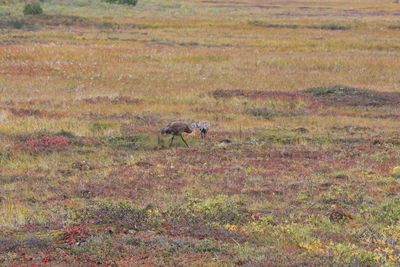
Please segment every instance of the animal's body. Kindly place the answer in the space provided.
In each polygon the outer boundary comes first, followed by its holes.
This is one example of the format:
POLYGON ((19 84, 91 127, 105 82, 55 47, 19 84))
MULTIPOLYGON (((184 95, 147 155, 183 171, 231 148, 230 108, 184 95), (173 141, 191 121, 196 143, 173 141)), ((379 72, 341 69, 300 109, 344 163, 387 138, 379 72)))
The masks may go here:
POLYGON ((172 136, 171 141, 169 147, 171 147, 173 141, 175 136, 180 136, 182 140, 185 144, 188 148, 189 147, 182 135, 184 133, 192 133, 193 129, 186 123, 181 121, 174 121, 170 123, 166 126, 166 127, 162 129, 161 134, 165 135, 166 134, 171 134, 172 136))
POLYGON ((167 134, 171 134, 172 136, 171 141, 169 147, 171 147, 173 141, 175 136, 180 136, 182 140, 185 144, 188 148, 189 147, 182 135, 184 133, 192 133, 194 129, 198 128, 201 134, 201 138, 205 138, 207 133, 210 126, 210 124, 206 122, 192 123, 190 127, 187 123, 180 121, 174 121, 169 123, 166 127, 161 130, 161 134, 165 135, 167 134))

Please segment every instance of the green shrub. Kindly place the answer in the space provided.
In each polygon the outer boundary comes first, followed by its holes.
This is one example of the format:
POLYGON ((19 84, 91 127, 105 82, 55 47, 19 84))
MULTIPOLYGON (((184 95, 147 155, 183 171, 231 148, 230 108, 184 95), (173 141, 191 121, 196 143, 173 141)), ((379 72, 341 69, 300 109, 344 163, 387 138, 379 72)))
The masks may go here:
POLYGON ((137 135, 127 136, 111 136, 103 138, 103 142, 108 145, 114 149, 122 149, 143 150, 150 150, 154 149, 157 145, 151 136, 143 134, 135 134, 137 135))
POLYGON ((152 217, 146 208, 140 208, 133 206, 129 203, 120 201, 115 203, 109 202, 99 202, 93 205, 87 207, 81 210, 76 211, 74 215, 74 220, 81 221, 88 223, 100 225, 105 224, 115 224, 120 226, 129 227, 136 229, 152 229, 158 225, 161 222, 158 213, 152 213, 152 217))
POLYGON ((329 24, 327 25, 316 26, 319 27, 320 29, 327 30, 349 30, 352 28, 349 26, 337 24, 329 24))
POLYGON ((43 11, 40 5, 40 3, 36 2, 33 2, 25 4, 24 9, 23 11, 24 15, 38 15, 43 13, 43 11))
POLYGON ((74 134, 71 132, 63 130, 57 132, 53 135, 56 136, 61 136, 66 137, 70 139, 76 138, 75 134, 74 134))
POLYGON ((338 24, 317 25, 311 25, 291 24, 278 24, 268 23, 261 21, 256 20, 254 21, 249 21, 249 25, 250 24, 261 27, 272 28, 277 28, 298 29, 312 29, 331 30, 350 30, 351 28, 350 26, 338 24))
POLYGON ((332 186, 325 192, 320 192, 320 199, 323 203, 330 204, 337 204, 356 205, 360 205, 364 202, 365 198, 365 184, 358 185, 357 188, 352 188, 351 184, 343 183, 340 185, 336 185, 332 186))
POLYGON ((400 197, 396 197, 382 204, 381 206, 377 208, 375 212, 376 214, 376 218, 379 222, 390 225, 398 223, 400 220, 400 197))
POLYGON ((343 93, 347 91, 348 91, 348 87, 344 86, 323 86, 319 87, 316 87, 308 89, 307 92, 312 94, 315 96, 322 96, 332 94, 336 94, 343 93))
POLYGON ((94 123, 91 127, 92 131, 96 131, 95 132, 106 130, 111 128, 115 125, 111 123, 104 123, 96 122, 98 123, 94 123))
POLYGON ((102 0, 108 3, 117 4, 121 4, 135 6, 137 4, 138 0, 102 0))
POLYGON ((170 256, 182 253, 208 253, 217 254, 221 252, 221 249, 219 245, 216 241, 208 239, 197 240, 192 238, 158 235, 156 236, 148 236, 144 238, 143 236, 128 237, 125 241, 125 243, 131 246, 141 247, 150 250, 155 249, 162 250, 165 256, 169 255, 170 256))
POLYGON ((216 223, 221 225, 230 224, 239 224, 244 222, 247 220, 246 215, 246 210, 241 202, 234 196, 217 195, 217 196, 210 198, 204 199, 190 198, 186 206, 186 213, 191 216, 199 218, 208 223, 216 223))
POLYGON ((105 261, 110 259, 115 256, 117 252, 113 249, 115 246, 115 239, 114 239, 108 235, 102 234, 103 235, 98 235, 90 237, 89 239, 80 246, 72 247, 71 253, 78 255, 84 253, 90 255, 100 261, 105 261))

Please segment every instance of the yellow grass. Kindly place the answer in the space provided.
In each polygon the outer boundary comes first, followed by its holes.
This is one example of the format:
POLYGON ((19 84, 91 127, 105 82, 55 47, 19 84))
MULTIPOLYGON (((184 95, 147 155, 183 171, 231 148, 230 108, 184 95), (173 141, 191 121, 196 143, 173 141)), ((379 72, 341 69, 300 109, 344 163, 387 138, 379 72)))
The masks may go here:
MULTIPOLYGON (((56 26, 43 25, 32 31, 13 29, 0 35, 0 110, 0 148, 6 149, 15 145, 9 136, 30 134, 44 130, 52 132, 66 130, 80 136, 119 135, 121 131, 119 125, 126 122, 133 130, 132 119, 116 120, 111 128, 100 133, 93 131, 93 123, 113 121, 106 116, 122 114, 159 116, 159 125, 152 125, 149 131, 155 134, 166 121, 174 119, 211 121, 217 130, 238 132, 248 130, 289 129, 306 126, 315 135, 329 135, 330 128, 338 125, 369 126, 373 124, 378 135, 381 129, 394 134, 400 123, 389 119, 360 118, 356 116, 316 115, 289 117, 267 120, 247 114, 245 108, 287 108, 290 104, 285 100, 257 99, 246 98, 216 99, 209 94, 217 88, 268 91, 298 92, 311 87, 339 84, 382 91, 400 91, 400 30, 388 28, 399 24, 396 14, 400 7, 390 1, 268 1, 246 0, 238 3, 223 0, 216 3, 201 1, 139 1, 138 7, 107 6, 104 2, 80 7, 69 3, 43 4, 45 13, 51 16, 46 22, 72 16, 84 17, 90 25, 56 26), (139 99, 138 104, 102 103, 84 104, 82 100, 99 97, 115 98, 121 96, 139 99), (20 109, 33 109, 60 114, 52 117, 18 116, 10 111, 12 101, 20 109), (349 26, 350 30, 325 30, 306 27, 331 24, 349 26), (254 22, 279 25, 294 25, 305 27, 296 29, 258 26, 254 22), (91 113, 106 119, 90 118, 91 113), (110 27, 102 27, 103 23, 110 23, 110 27), (45 104, 37 100, 49 100, 45 104)), ((31 161, 27 155, 17 153, 18 157, 6 164, 12 169, 48 168, 62 159, 46 157, 31 161)), ((24 207, 8 204, 4 209, 13 221, 23 221, 24 207)), ((5 5, 3 12, 10 12, 10 17, 20 15, 23 5, 19 3, 15 6, 5 5)), ((331 108, 331 112, 357 112, 354 108, 331 108)), ((308 105, 299 101, 294 108, 300 109, 308 105)))

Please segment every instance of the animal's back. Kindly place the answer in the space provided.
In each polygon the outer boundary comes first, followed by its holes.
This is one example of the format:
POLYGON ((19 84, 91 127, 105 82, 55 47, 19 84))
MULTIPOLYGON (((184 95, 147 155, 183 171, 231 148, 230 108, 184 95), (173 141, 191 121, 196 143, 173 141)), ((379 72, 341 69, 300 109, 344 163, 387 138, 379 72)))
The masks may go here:
POLYGON ((180 121, 176 121, 169 123, 167 126, 171 131, 173 134, 178 135, 184 132, 189 133, 193 132, 192 131, 188 125, 187 123, 180 121))

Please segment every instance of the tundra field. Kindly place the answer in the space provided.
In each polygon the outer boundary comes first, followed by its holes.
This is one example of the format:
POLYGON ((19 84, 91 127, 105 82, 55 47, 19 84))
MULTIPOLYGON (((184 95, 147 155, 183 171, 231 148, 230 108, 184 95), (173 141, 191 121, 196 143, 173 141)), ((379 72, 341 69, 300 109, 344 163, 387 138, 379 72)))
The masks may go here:
POLYGON ((0 266, 339 266, 400 266, 400 170, 395 168, 400 162, 400 4, 394 1, 344 0, 241 0, 235 1, 215 0, 140 0, 136 6, 112 4, 96 0, 46 0, 39 2, 44 11, 39 15, 22 15, 26 1, 0 0, 0 266), (185 136, 190 149, 177 137, 172 147, 168 148, 170 137, 160 135, 161 128, 176 119, 188 122, 208 121, 212 124, 206 139, 201 139, 198 132, 185 136))

